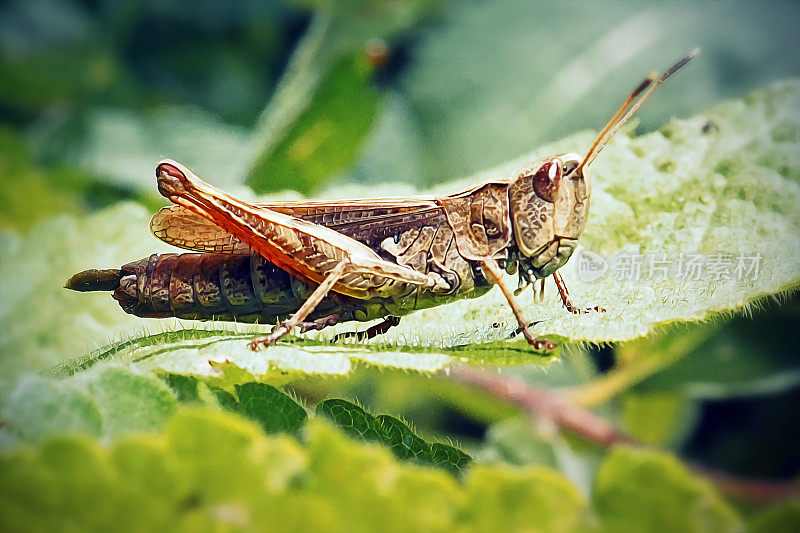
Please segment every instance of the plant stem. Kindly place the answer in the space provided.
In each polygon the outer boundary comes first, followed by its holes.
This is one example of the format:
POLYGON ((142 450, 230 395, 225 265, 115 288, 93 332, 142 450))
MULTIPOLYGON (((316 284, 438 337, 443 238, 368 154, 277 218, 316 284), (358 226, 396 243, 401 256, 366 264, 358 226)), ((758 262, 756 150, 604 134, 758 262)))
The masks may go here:
MULTIPOLYGON (((450 378, 460 383, 477 388, 496 398, 516 405, 525 411, 533 418, 546 421, 603 447, 623 444, 641 447, 647 447, 589 410, 577 400, 573 394, 558 392, 531 385, 518 378, 506 376, 464 365, 451 368, 450 378)), ((711 470, 693 463, 686 463, 687 467, 713 484, 723 493, 731 497, 754 503, 769 503, 800 495, 800 486, 794 482, 744 479, 711 470)), ((643 374, 644 370, 628 378, 643 374)))

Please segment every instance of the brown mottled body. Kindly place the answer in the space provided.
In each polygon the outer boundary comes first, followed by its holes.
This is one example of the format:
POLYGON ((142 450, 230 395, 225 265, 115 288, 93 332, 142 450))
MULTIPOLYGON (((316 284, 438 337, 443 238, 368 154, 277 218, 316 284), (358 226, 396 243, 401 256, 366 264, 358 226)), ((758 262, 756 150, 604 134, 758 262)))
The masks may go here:
MULTIPOLYGON (((310 321, 334 314, 337 322, 352 320, 365 321, 387 316, 401 316, 416 310, 443 304, 461 298, 482 296, 492 286, 483 272, 480 256, 492 255, 512 273, 521 262, 520 275, 529 280, 541 276, 537 269, 541 265, 529 262, 520 252, 513 238, 509 191, 530 189, 532 177, 523 175, 514 180, 501 180, 443 198, 380 206, 359 201, 330 203, 257 204, 337 231, 374 249, 381 258, 438 280, 432 287, 396 284, 388 295, 373 289, 365 299, 331 292, 309 316, 310 321)), ((166 241, 179 246, 209 252, 189 254, 158 254, 124 265, 121 269, 119 285, 113 288, 115 298, 126 312, 137 316, 159 318, 172 316, 188 319, 270 323, 285 319, 297 311, 310 293, 314 283, 305 283, 253 251, 249 246, 216 225, 179 206, 165 208, 155 216, 152 225, 155 234, 166 241)), ((551 226, 547 239, 538 248, 557 249, 551 226)), ((516 205, 525 208, 528 198, 516 198, 516 205)), ((77 288, 80 273, 68 284, 77 288)), ((555 257, 555 252, 546 255, 546 263, 555 257)), ((567 261, 568 253, 559 260, 567 261)))
MULTIPOLYGON (((312 291, 314 287, 295 278, 257 254, 186 253, 182 254, 157 254, 123 265, 120 269, 103 271, 116 280, 110 283, 98 281, 97 271, 87 271, 76 274, 66 285, 77 290, 109 290, 125 312, 144 318, 176 317, 184 319, 232 321, 250 323, 272 324, 285 319, 297 311, 312 291)), ((439 305, 455 298, 424 291, 389 297, 375 297, 363 300, 335 293, 329 293, 308 317, 311 322, 326 317, 334 317, 331 323, 346 321, 366 321, 389 316, 401 316, 418 309, 439 305)), ((469 296, 475 297, 484 294, 490 287, 487 281, 481 277, 476 288, 474 282, 470 283, 469 296)))
MULTIPOLYGON (((202 253, 155 255, 123 266, 113 293, 125 312, 144 317, 168 317, 272 323, 295 317, 312 296, 315 302, 297 323, 305 329, 318 329, 337 322, 399 316, 462 298, 481 296, 498 282, 509 299, 512 292, 503 285, 499 267, 520 275, 520 287, 553 274, 573 253, 588 212, 588 185, 562 184, 564 174, 578 166, 578 156, 568 154, 531 163, 516 174, 442 197, 423 199, 363 200, 269 204, 246 204, 214 189, 193 176, 187 183, 161 184, 171 198, 212 196, 214 203, 196 213, 191 202, 161 209, 150 222, 154 234, 168 243, 202 253), (324 295, 313 292, 334 268, 339 268, 324 295), (263 240, 274 253, 265 258, 263 240), (570 216, 559 217, 559 204, 570 216)), ((108 281, 93 288, 85 273, 79 273, 67 285, 78 290, 108 290, 108 281)), ((159 165, 160 179, 172 172, 184 177, 190 171, 171 162, 159 165)), ((521 320, 521 330, 536 347, 543 343, 529 335, 521 320)), ((588 172, 570 181, 588 181, 588 172)), ((521 316, 522 310, 513 303, 514 314, 521 316)))

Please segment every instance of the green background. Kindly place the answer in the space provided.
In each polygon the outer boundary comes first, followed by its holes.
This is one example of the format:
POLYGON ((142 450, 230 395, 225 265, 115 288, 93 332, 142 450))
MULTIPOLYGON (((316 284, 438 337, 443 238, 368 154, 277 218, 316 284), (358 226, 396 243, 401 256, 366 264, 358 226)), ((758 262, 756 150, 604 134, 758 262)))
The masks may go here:
MULTIPOLYGON (((166 203, 154 190, 153 167, 162 156, 179 160, 216 185, 251 199, 266 193, 339 196, 368 187, 377 195, 411 193, 475 173, 573 133, 598 129, 626 94, 649 71, 661 69, 696 46, 704 50, 688 69, 669 82, 637 117, 637 134, 655 131, 674 117, 685 118, 800 73, 797 3, 579 2, 196 2, 63 1, 5 2, 0 7, 0 180, 0 267, 5 295, 0 293, 0 335, 27 343, 0 343, 1 476, 0 519, 21 531, 42 526, 35 517, 67 517, 77 530, 125 522, 125 500, 152 506, 153 528, 231 525, 217 508, 242 500, 247 520, 230 522, 236 530, 270 524, 267 508, 302 530, 302 516, 320 517, 323 529, 385 527, 378 509, 395 509, 398 521, 423 529, 469 527, 508 528, 643 530, 774 528, 798 523, 797 501, 778 508, 710 489, 684 466, 693 464, 741 478, 791 484, 800 469, 798 403, 800 299, 785 293, 706 323, 665 328, 645 339, 618 345, 567 344, 555 363, 505 367, 501 373, 549 391, 569 391, 609 422, 666 455, 627 449, 608 449, 533 420, 523 411, 438 375, 359 365, 346 376, 291 376, 282 392, 224 390, 180 382, 168 373, 142 374, 113 364, 68 378, 40 377, 36 372, 89 351, 63 353, 53 348, 62 315, 97 312, 11 298, 61 258, 20 263, 16 249, 54 228, 73 223, 82 233, 115 237, 114 227, 84 229, 87 218, 133 200, 149 212, 166 203), (331 398, 345 398, 366 408, 364 421, 387 414, 398 433, 373 439, 388 444, 395 456, 357 446, 314 417, 331 398), (418 464, 438 464, 431 446, 456 442, 477 464, 464 479, 439 470, 403 470, 414 449, 418 464), (385 501, 371 500, 375 473, 403 480, 385 501), (220 456, 247 452, 256 465, 209 467, 220 456), (163 480, 141 479, 152 456, 165 463, 163 480), (200 442, 215 434, 231 434, 209 445, 208 457, 193 456, 200 442), (102 493, 134 486, 125 496, 104 504, 102 493), (219 408, 256 420, 251 426, 223 415, 219 408), (270 481, 248 479, 246 472, 263 468, 270 481), (168 479, 163 500, 146 495, 168 479), (336 468, 336 459, 359 474, 348 477, 336 468), (272 404, 285 418, 266 418, 272 404), (49 484, 54 495, 33 496, 49 484)), ((117 242, 110 258, 134 243, 117 242)), ((799 136, 794 128, 785 135, 797 145, 799 136)), ((69 243, 80 255, 81 235, 69 243)), ((115 340, 93 331, 98 343, 115 340)))

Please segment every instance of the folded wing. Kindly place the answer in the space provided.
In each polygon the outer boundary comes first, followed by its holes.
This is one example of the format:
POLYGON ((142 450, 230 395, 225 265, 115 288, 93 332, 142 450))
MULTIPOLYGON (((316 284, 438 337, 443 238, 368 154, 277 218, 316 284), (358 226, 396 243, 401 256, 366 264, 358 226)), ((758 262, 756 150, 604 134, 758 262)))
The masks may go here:
MULTIPOLYGON (((258 207, 262 207, 330 228, 371 246, 414 222, 421 223, 442 216, 441 208, 433 201, 417 198, 393 198, 334 201, 306 201, 253 204, 258 207)), ((174 205, 163 208, 152 217, 150 225, 152 233, 161 240, 176 247, 199 252, 232 253, 251 253, 251 248, 236 237, 214 223, 182 206, 174 205)))

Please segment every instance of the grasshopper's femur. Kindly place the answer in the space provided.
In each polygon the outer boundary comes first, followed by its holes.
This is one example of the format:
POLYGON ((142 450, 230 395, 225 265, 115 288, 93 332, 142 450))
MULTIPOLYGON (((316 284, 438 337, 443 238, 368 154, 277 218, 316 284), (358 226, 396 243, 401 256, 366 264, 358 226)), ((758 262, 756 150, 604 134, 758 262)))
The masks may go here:
POLYGON ((673 65, 659 77, 657 72, 650 73, 631 93, 597 136, 580 165, 575 169, 580 176, 584 168, 588 167, 602 150, 614 136, 664 81, 694 58, 701 50, 696 48, 673 65), (636 101, 639 94, 643 95, 636 101))

